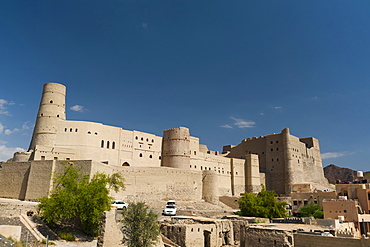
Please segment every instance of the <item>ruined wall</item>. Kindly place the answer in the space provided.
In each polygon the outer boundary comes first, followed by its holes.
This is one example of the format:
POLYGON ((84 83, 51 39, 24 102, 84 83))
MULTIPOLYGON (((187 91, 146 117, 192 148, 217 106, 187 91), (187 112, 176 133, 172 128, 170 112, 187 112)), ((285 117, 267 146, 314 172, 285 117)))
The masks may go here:
MULTIPOLYGON (((241 231, 240 235, 241 235, 240 247, 255 246, 280 246, 289 247, 289 246, 293 247, 293 235, 291 232, 282 230, 272 229, 262 229, 257 227, 249 226, 245 226, 241 225, 241 231)), ((310 245, 313 246, 320 246, 318 245, 310 245)))

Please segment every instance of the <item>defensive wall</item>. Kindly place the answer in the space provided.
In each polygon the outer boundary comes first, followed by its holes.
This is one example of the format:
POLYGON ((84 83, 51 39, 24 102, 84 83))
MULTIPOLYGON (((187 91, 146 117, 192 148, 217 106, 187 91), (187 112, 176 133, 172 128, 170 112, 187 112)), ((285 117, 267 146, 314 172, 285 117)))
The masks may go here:
POLYGON ((202 200, 217 204, 220 191, 227 191, 226 195, 231 196, 231 182, 223 187, 219 180, 219 176, 215 171, 207 170, 199 171, 160 167, 118 167, 107 165, 89 160, 75 161, 46 160, 44 161, 12 162, 3 163, 0 169, 0 197, 34 201, 43 196, 47 196, 56 185, 52 182, 56 174, 63 174, 69 166, 74 166, 84 174, 91 176, 98 172, 103 172, 107 174, 119 173, 123 176, 126 189, 117 193, 112 192, 113 197, 130 201, 165 200, 169 199, 195 201, 202 200))

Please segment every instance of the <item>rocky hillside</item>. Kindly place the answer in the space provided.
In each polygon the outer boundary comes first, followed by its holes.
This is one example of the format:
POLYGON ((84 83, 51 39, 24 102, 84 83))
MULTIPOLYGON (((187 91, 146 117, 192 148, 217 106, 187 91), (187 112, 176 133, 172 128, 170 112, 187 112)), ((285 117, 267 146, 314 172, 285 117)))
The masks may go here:
MULTIPOLYGON (((347 168, 345 168, 339 167, 333 164, 332 164, 325 167, 324 168, 324 174, 327 179, 328 179, 329 183, 335 183, 336 180, 339 179, 343 181, 350 181, 354 179, 352 178, 356 178, 357 171, 347 168)), ((366 178, 370 178, 370 172, 364 172, 364 177, 366 178)))

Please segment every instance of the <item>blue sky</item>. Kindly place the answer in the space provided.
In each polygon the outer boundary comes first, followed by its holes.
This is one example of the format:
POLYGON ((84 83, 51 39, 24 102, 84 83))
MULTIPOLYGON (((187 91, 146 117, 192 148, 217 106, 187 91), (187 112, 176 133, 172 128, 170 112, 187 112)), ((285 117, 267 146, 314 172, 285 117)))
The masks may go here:
POLYGON ((293 135, 300 137, 316 136, 320 142, 324 166, 331 164, 365 171, 369 171, 370 132, 366 131, 370 118, 368 106, 370 102, 370 3, 366 1, 343 1, 339 0, 313 1, 247 1, 181 1, 177 0, 159 1, 144 1, 122 0, 98 1, 91 0, 37 1, 2 0, 0 7, 0 160, 9 159, 14 151, 28 148, 41 94, 42 85, 47 82, 58 82, 67 86, 67 119, 99 122, 132 130, 138 130, 161 135, 164 129, 182 126, 190 128, 191 135, 196 136, 212 150, 222 150, 222 145, 235 144, 248 137, 278 133, 287 126, 293 135))

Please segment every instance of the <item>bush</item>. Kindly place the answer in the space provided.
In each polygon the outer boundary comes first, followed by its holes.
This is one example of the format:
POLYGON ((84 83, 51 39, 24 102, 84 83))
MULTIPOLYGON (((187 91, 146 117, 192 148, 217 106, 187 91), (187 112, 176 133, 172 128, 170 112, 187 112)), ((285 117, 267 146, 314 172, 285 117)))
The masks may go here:
POLYGON ((124 237, 128 244, 128 247, 148 247, 152 246, 156 242, 159 235, 160 234, 158 220, 157 222, 158 215, 157 215, 151 211, 148 212, 148 206, 143 202, 136 203, 131 203, 127 209, 122 212, 123 216, 122 220, 124 237))
POLYGON ((286 204, 285 202, 279 202, 274 198, 278 195, 273 191, 266 191, 262 185, 262 191, 257 194, 253 193, 245 193, 238 201, 239 207, 241 211, 237 214, 244 216, 270 218, 282 218, 287 217, 285 208, 286 204))
POLYGON ((60 237, 62 239, 69 241, 74 241, 75 239, 75 238, 72 234, 67 232, 62 231, 57 233, 58 237, 60 237))
POLYGON ((116 173, 109 176, 105 174, 99 173, 95 174, 89 182, 89 176, 80 174, 78 170, 71 165, 65 164, 64 173, 58 174, 55 179, 56 187, 50 197, 45 197, 39 198, 40 202, 38 209, 44 221, 48 224, 64 223, 73 227, 81 227, 84 232, 92 236, 97 236, 99 231, 101 216, 104 211, 110 210, 110 204, 112 199, 109 195, 109 189, 113 189, 117 192, 120 188, 124 188, 123 179, 120 175, 116 173))
POLYGON ((310 204, 303 205, 305 206, 301 208, 300 209, 298 212, 298 216, 301 217, 311 217, 313 216, 314 218, 321 219, 323 218, 323 211, 320 205, 312 203, 310 204))

